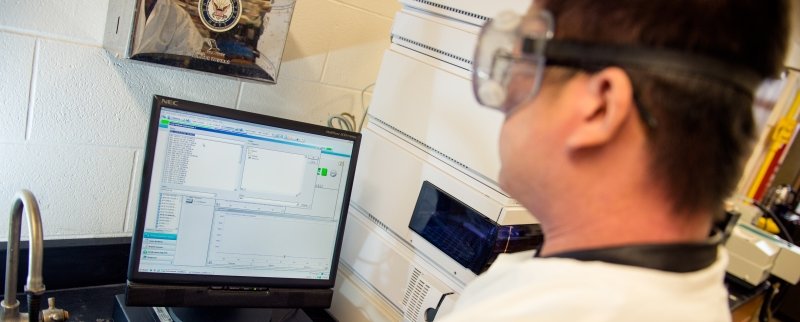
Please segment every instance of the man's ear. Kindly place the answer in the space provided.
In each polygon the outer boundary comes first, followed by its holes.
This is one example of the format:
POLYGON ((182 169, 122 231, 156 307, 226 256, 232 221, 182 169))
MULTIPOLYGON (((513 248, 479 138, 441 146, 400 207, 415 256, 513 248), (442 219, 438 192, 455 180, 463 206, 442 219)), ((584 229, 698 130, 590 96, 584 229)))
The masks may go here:
POLYGON ((596 147, 609 143, 619 132, 628 118, 635 115, 635 102, 633 98, 633 89, 630 79, 625 71, 617 67, 610 67, 590 75, 584 88, 585 99, 581 99, 577 107, 578 123, 567 139, 567 147, 572 150, 596 147))

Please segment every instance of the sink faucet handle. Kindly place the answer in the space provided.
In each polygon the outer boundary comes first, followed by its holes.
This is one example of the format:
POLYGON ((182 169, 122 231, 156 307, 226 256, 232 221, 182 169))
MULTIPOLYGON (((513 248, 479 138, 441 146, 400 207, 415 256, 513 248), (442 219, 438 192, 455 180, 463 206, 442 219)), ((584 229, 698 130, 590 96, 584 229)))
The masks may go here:
POLYGON ((69 317, 68 311, 62 309, 56 308, 55 303, 55 298, 51 297, 48 300, 48 308, 42 311, 42 321, 47 322, 66 321, 69 317))

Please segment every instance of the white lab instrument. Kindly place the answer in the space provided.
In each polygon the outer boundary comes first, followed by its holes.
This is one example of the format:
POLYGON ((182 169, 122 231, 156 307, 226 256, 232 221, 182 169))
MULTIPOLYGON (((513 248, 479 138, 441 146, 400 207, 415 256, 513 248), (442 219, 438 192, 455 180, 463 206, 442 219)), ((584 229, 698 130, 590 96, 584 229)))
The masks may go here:
POLYGON ((771 274, 791 284, 796 284, 800 279, 800 248, 776 236, 763 231, 751 224, 759 215, 759 209, 747 202, 738 202, 736 206, 741 215, 725 245, 729 252, 730 261, 727 270, 730 274, 754 286, 764 282, 771 274))
POLYGON ((390 48, 385 52, 363 137, 333 303, 330 312, 341 321, 428 321, 449 310, 466 284, 499 253, 511 251, 531 245, 538 227, 536 219, 500 189, 496 181, 500 166, 497 145, 503 114, 480 106, 473 97, 471 87, 471 61, 480 27, 488 18, 508 9, 524 14, 531 1, 523 0, 492 2, 443 0, 402 0, 403 8, 395 17, 390 48), (452 241, 456 232, 465 234, 452 241))

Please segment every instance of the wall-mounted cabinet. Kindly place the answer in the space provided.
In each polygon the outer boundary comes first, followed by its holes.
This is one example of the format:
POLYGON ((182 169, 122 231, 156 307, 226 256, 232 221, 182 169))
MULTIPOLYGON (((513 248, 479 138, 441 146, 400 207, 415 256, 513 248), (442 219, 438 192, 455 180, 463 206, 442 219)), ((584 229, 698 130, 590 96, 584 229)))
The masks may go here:
POLYGON ((172 67, 270 83, 277 81, 282 56, 296 0, 110 0, 104 43, 104 47, 117 58, 128 59, 172 67))

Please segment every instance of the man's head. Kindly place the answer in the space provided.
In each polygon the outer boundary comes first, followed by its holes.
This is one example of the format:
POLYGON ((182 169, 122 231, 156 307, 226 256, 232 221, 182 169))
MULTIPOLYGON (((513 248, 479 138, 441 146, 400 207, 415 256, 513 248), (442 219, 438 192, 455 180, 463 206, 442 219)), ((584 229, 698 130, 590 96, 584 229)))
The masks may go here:
MULTIPOLYGON (((572 190, 578 200, 582 189, 569 177, 587 169, 596 173, 583 179, 589 184, 653 186, 653 191, 642 191, 669 199, 674 212, 681 214, 712 213, 718 211, 722 200, 729 195, 737 181, 754 132, 751 110, 753 100, 752 92, 716 77, 666 68, 650 69, 611 64, 604 66, 578 67, 548 67, 544 73, 541 89, 535 97, 522 103, 507 119, 501 139, 501 157, 503 161, 502 186, 529 207, 548 207, 549 198, 572 190), (603 177, 603 168, 617 177, 603 177), (621 168, 632 171, 624 176, 619 176, 621 168)), ((544 0, 533 5, 551 12, 555 23, 555 39, 595 44, 662 49, 715 60, 726 66, 740 68, 763 78, 776 76, 781 70, 788 39, 788 0, 629 0, 607 1, 581 0, 544 0)), ((634 197, 635 191, 615 191, 610 187, 608 198, 634 197)))

